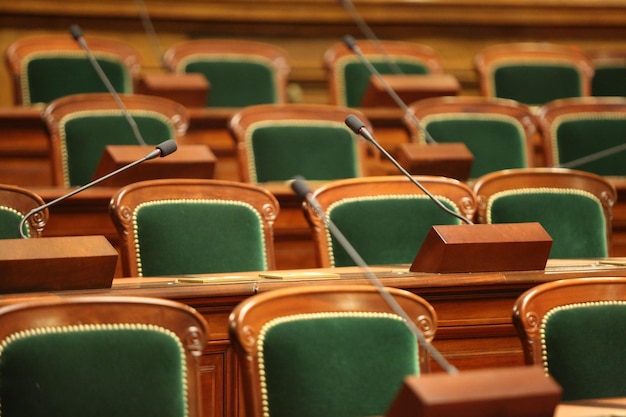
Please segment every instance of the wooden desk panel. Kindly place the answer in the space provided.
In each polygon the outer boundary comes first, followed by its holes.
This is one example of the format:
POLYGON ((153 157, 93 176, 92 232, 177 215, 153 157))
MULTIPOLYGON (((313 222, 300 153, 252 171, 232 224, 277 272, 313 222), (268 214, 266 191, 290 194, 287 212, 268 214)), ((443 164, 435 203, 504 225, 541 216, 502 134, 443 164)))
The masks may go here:
MULTIPOLYGON (((439 275, 403 272, 409 268, 371 268, 386 286, 404 288, 423 297, 433 305, 437 313, 439 327, 434 340, 435 345, 459 370, 520 365, 524 362, 521 348, 511 320, 513 303, 522 292, 542 282, 579 277, 608 276, 626 276, 626 267, 597 264, 593 261, 549 261, 546 271, 439 275)), ((228 334, 228 315, 237 304, 251 295, 283 287, 322 284, 344 285, 369 283, 357 268, 338 268, 341 279, 308 281, 260 279, 257 273, 237 274, 240 278, 227 282, 204 284, 177 282, 177 278, 123 278, 114 280, 112 289, 88 291, 89 293, 159 297, 175 300, 195 307, 209 323, 209 341, 202 358, 202 385, 205 417, 243 416, 238 366, 231 349, 228 334)), ((42 296, 58 296, 64 294, 31 294, 0 296, 0 305, 42 296)), ((227 274, 206 276, 224 278, 227 274)), ((79 294, 84 291, 74 291, 64 293, 79 294)))

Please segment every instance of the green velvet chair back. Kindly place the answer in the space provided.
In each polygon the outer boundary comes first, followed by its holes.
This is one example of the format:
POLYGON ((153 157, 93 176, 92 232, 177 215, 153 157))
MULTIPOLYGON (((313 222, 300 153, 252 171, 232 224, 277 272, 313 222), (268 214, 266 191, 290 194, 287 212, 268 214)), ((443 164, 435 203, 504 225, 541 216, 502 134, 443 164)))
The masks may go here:
MULTIPOLYGON (((371 41, 360 41, 358 44, 362 54, 376 69, 380 74, 405 74, 409 75, 424 74, 443 74, 442 63, 436 51, 425 45, 410 42, 392 41, 375 42, 371 41)), ((330 93, 330 100, 332 104, 349 107, 360 107, 372 74, 357 55, 353 52, 343 43, 332 44, 324 53, 324 65, 326 70, 330 93)))
POLYGON ((539 222, 553 239, 550 258, 584 258, 605 257, 610 255, 611 208, 616 198, 615 188, 603 178, 579 171, 575 172, 540 170, 528 173, 521 170, 506 170, 489 174, 479 179, 475 185, 474 190, 479 200, 479 221, 483 223, 506 223, 539 222), (560 174, 562 179, 556 179, 560 174))
MULTIPOLYGON (((106 87, 84 54, 77 53, 61 56, 47 52, 33 56, 25 63, 22 88, 25 106, 40 103, 48 103, 58 98, 72 94, 108 92, 106 87)), ((98 56, 97 60, 116 91, 120 93, 133 93, 132 81, 128 69, 114 57, 104 56, 98 56)))
MULTIPOLYGON (((19 229, 19 225, 24 215, 13 208, 0 205, 0 239, 17 239, 21 237, 19 229)), ((23 231, 28 237, 30 233, 28 229, 27 225, 24 225, 23 231)))
POLYGON ((239 111, 230 119, 230 130, 237 143, 240 173, 243 182, 260 183, 289 180, 298 174, 310 180, 321 181, 358 177, 364 174, 363 163, 365 156, 364 142, 346 126, 344 120, 351 112, 346 108, 327 105, 293 104, 271 105, 250 106, 239 111))
MULTIPOLYGON (((259 297, 252 297, 237 306, 230 318, 231 340, 243 364, 247 406, 246 415, 280 417, 294 416, 317 417, 338 417, 384 415, 394 399, 405 377, 420 374, 420 365, 424 360, 415 336, 401 317, 391 311, 373 286, 322 286, 310 288, 289 288, 274 290, 259 297)), ((425 331, 427 338, 431 338, 435 331, 436 321, 432 307, 415 295, 394 289, 391 294, 400 299, 399 303, 411 310, 409 317, 420 318, 419 329, 425 331), (416 307, 420 314, 414 314, 416 307)))
POLYGON ((540 106, 550 101, 563 98, 587 96, 591 94, 591 80, 593 76, 593 64, 588 56, 576 48, 564 45, 544 43, 512 43, 489 46, 478 52, 475 58, 475 67, 479 75, 482 94, 488 97, 495 97, 512 99, 531 106, 540 106))
POLYGON ((210 40, 201 39, 183 42, 175 45, 166 52, 164 58, 175 73, 199 73, 205 76, 209 83, 209 92, 206 105, 210 107, 242 107, 261 104, 282 103, 286 101, 286 86, 290 70, 287 60, 287 52, 278 47, 267 43, 239 40, 216 39, 210 40))
POLYGON ((603 50, 589 52, 593 61, 595 70, 592 82, 592 96, 613 96, 626 97, 626 51, 622 50, 617 51, 603 50))
POLYGON ((43 298, 35 301, 13 304, 0 309, 0 405, 4 417, 41 417, 45 416, 88 417, 118 416, 123 417, 191 417, 200 415, 199 380, 199 357, 206 342, 207 325, 200 315, 189 307, 171 301, 129 297, 93 297, 43 298))
POLYGON ((604 257, 608 256, 608 244, 606 233, 606 223, 601 202, 592 194, 576 189, 545 188, 541 189, 521 189, 505 191, 493 195, 487 205, 487 223, 504 223, 539 222, 546 230, 553 240, 550 258, 571 258, 604 257))
POLYGON ((182 105, 163 98, 139 95, 125 95, 121 97, 131 119, 130 122, 110 94, 86 94, 67 96, 54 101, 47 106, 44 112, 44 119, 51 133, 52 160, 55 183, 67 187, 81 186, 92 180, 107 145, 140 145, 142 140, 148 145, 156 145, 168 139, 177 139, 183 135, 187 126, 186 111, 182 105), (140 138, 137 138, 131 123, 135 122, 140 138))
MULTIPOLYGON (((90 62, 86 54, 69 35, 46 35, 20 38, 8 47, 6 54, 9 68, 13 75, 16 104, 27 106, 50 103, 54 100, 68 95, 86 93, 103 93, 109 91, 90 62)), ((89 37, 89 48, 117 93, 133 93, 135 80, 140 70, 140 61, 138 52, 124 42, 100 37, 89 37)))
MULTIPOLYGON (((0 239, 18 239, 22 237, 19 228, 22 220, 27 213, 45 204, 43 200, 40 196, 28 189, 12 185, 4 184, 0 184, 0 239)), ((48 210, 44 209, 29 217, 28 221, 23 225, 23 232, 26 237, 40 237, 47 222, 48 218, 48 210)))
POLYGON ((622 336, 626 330, 626 280, 619 278, 578 278, 542 284, 523 294, 515 304, 513 319, 521 339, 527 363, 542 365, 547 373, 552 376, 563 389, 563 401, 612 397, 623 397, 626 393, 626 381, 623 377, 626 367, 626 339, 622 336))
POLYGON ((409 107, 409 112, 419 121, 422 128, 416 126, 415 119, 405 116, 404 121, 411 135, 411 140, 420 143, 427 143, 423 130, 424 128, 436 143, 464 143, 474 158, 469 177, 474 179, 490 172, 512 168, 524 168, 532 166, 536 129, 532 112, 528 107, 518 102, 503 99, 476 97, 444 97, 420 100, 409 107))
POLYGON ((606 176, 626 176, 626 154, 623 150, 624 141, 626 137, 626 97, 586 97, 577 99, 559 100, 549 103, 542 108, 538 116, 538 120, 542 130, 543 146, 546 156, 547 164, 553 166, 560 166, 587 171, 606 176))
POLYGON ((275 198, 265 190, 251 185, 227 181, 174 179, 146 181, 135 183, 120 189, 112 199, 111 214, 122 241, 122 262, 125 275, 146 277, 155 276, 268 270, 275 268, 273 245, 272 224, 278 212, 278 204, 275 198))
MULTIPOLYGON (((337 227, 368 265, 411 264, 420 248, 432 225, 460 224, 461 220, 444 211, 404 176, 390 176, 388 177, 370 177, 352 180, 333 181, 318 189, 313 193, 327 216, 337 227)), ((475 197, 469 188, 455 180, 436 177, 415 177, 446 207, 459 215, 471 218, 476 207, 475 197)), ((325 224, 308 205, 305 212, 314 231, 319 267, 329 267, 350 266, 356 264, 325 224)))

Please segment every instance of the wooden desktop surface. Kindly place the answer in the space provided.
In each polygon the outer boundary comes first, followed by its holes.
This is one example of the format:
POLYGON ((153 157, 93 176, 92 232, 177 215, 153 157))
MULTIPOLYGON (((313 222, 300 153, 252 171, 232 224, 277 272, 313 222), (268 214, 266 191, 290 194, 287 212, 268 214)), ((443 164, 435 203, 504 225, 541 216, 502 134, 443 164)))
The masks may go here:
MULTIPOLYGON (((444 275, 408 272, 408 266, 372 267, 372 271, 387 286, 407 289, 423 297, 433 305, 438 315, 438 329, 433 343, 450 362, 460 370, 495 367, 523 366, 522 349, 511 320, 513 304, 522 292, 542 282, 579 277, 626 276, 626 259, 618 258, 605 263, 594 260, 550 260, 545 271, 504 272, 444 275)), ((228 317, 233 308, 244 299, 258 293, 282 287, 321 284, 343 285, 368 282, 363 272, 357 268, 339 268, 331 270, 311 269, 277 272, 299 274, 306 272, 305 276, 291 275, 281 279, 260 277, 258 272, 177 277, 139 278, 116 278, 111 289, 60 292, 41 294, 35 293, 0 296, 0 305, 43 296, 62 296, 66 294, 101 294, 147 296, 172 299, 189 305, 197 309, 209 323, 208 344, 202 357, 202 393, 205 417, 243 416, 243 412, 237 364, 228 338, 228 317), (339 277, 327 278, 311 276, 311 272, 336 272, 339 277)))
POLYGON ((626 398, 621 397, 619 398, 610 398, 592 399, 564 402, 557 406, 554 416, 557 417, 626 417, 626 398))

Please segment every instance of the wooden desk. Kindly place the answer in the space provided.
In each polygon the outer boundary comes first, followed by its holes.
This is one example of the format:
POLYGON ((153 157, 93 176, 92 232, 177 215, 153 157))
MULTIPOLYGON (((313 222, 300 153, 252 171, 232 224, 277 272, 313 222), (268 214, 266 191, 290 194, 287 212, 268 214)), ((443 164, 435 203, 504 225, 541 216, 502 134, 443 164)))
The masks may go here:
POLYGON ((565 402, 558 405, 554 417, 622 417, 626 416, 626 398, 603 398, 601 399, 594 399, 565 402))
MULTIPOLYGON (((437 313, 439 327, 434 340, 435 345, 459 370, 492 367, 518 366, 523 364, 522 349, 511 320, 513 303, 522 292, 542 282, 579 277, 608 276, 626 276, 626 267, 600 264, 587 260, 570 260, 561 262, 549 261, 546 271, 441 275, 409 273, 408 266, 371 268, 385 285, 407 289, 423 297, 433 305, 437 313)), ((254 294, 286 286, 312 285, 319 283, 338 285, 367 283, 363 273, 356 268, 338 268, 333 271, 341 273, 339 279, 309 281, 294 279, 288 280, 262 279, 255 273, 205 275, 206 283, 185 283, 175 277, 153 278, 123 278, 114 280, 113 288, 104 290, 77 291, 43 295, 50 296, 86 293, 145 296, 167 298, 187 304, 197 309, 209 323, 209 341, 202 358, 202 385, 205 417, 243 416, 237 364, 230 346, 228 334, 228 315, 239 302, 254 294)), ((0 305, 38 297, 44 294, 29 293, 20 295, 0 296, 0 305)))

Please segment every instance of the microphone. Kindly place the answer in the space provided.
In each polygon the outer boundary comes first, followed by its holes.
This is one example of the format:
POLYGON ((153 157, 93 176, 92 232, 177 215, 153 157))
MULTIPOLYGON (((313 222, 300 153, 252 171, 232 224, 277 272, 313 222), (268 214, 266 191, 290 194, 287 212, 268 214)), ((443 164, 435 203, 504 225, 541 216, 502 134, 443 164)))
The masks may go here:
POLYGON ((473 224, 473 222, 462 215, 453 211, 444 205, 436 198, 418 181, 407 171, 379 144, 373 136, 366 128, 364 123, 354 115, 349 115, 345 120, 345 124, 356 134, 361 136, 376 147, 390 161, 408 178, 419 188, 439 207, 444 211, 459 219, 467 224, 473 224))
POLYGON ((428 341, 391 294, 385 288, 353 246, 334 223, 326 216, 303 177, 297 175, 291 183, 291 188, 301 200, 306 201, 327 226, 332 235, 333 235, 355 263, 363 270, 367 278, 377 289, 379 293, 395 313, 403 318, 408 327, 416 337, 418 342, 437 363, 443 370, 449 374, 457 374, 458 370, 446 360, 440 352, 428 341))
POLYGON ((111 95, 129 124, 135 138, 139 144, 145 146, 147 145, 141 134, 135 121, 130 114, 115 89, 106 75, 95 57, 89 48, 83 34, 82 30, 79 25, 75 24, 70 26, 69 31, 73 38, 84 51, 89 61, 108 91, 111 95))
POLYGON ((394 73, 401 74, 403 73, 395 61, 390 58, 381 42, 370 28, 362 17, 358 12, 351 0, 339 0, 339 3, 344 7, 358 27, 368 40, 372 41, 373 43, 385 59, 387 64, 394 73))
POLYGON ((411 112, 409 110, 407 106, 404 102, 392 88, 382 75, 364 55, 357 44, 356 40, 351 35, 346 35, 343 39, 345 44, 359 59, 372 75, 374 75, 382 84, 386 91, 394 101, 401 109, 405 115, 409 116, 411 120, 420 131, 424 134, 427 143, 437 143, 430 134, 422 125, 415 115, 411 112))
POLYGON ((626 143, 617 145, 576 159, 572 160, 568 162, 556 165, 561 168, 576 168, 586 163, 591 162, 611 156, 619 153, 626 150, 626 143))
POLYGON ((174 153, 177 149, 177 145, 175 140, 169 139, 156 146, 155 149, 143 157, 112 172, 87 184, 76 189, 71 192, 32 210, 25 215, 22 219, 19 226, 20 234, 22 238, 27 238, 23 230, 24 225, 29 218, 39 212, 93 186, 145 161, 157 158, 158 157, 164 157, 174 153))
POLYGON ((141 21, 145 31, 150 39, 153 49, 160 61, 162 69, 166 70, 168 72, 172 72, 171 68, 167 65, 164 58, 164 54, 159 41, 151 19, 144 1, 142 0, 134 0, 139 10, 140 14, 141 21))

